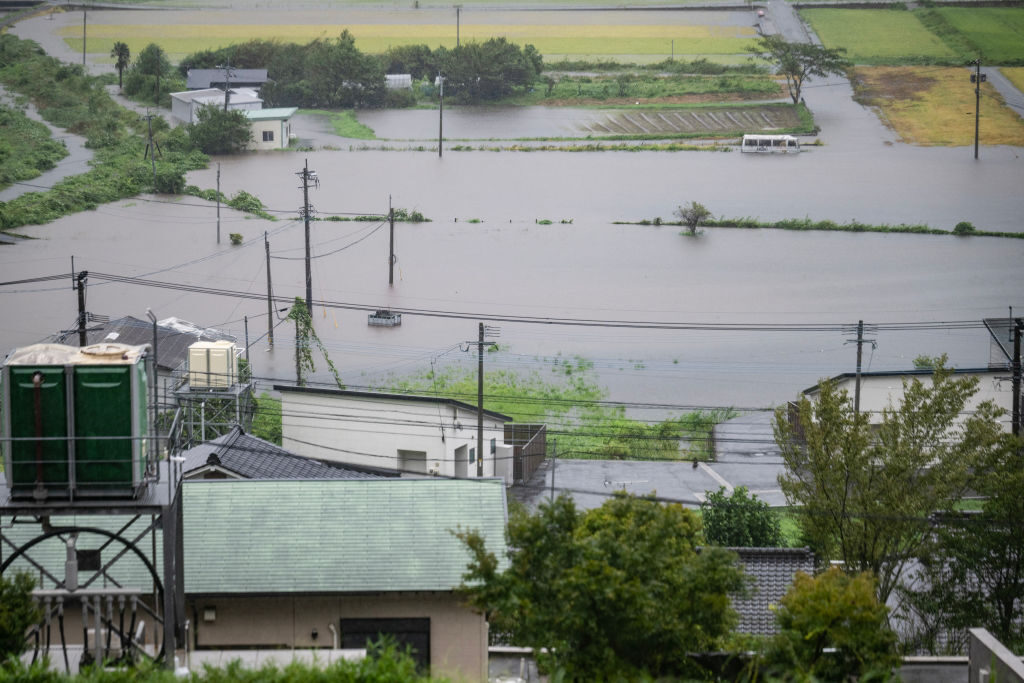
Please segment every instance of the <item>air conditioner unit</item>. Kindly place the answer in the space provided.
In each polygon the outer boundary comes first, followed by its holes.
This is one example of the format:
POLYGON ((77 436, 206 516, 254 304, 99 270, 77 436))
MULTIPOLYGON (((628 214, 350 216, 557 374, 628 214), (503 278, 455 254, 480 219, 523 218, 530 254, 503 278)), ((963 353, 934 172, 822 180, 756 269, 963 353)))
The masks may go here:
POLYGON ((189 383, 192 389, 227 389, 237 382, 238 366, 234 343, 229 341, 215 341, 213 342, 196 342, 189 347, 188 361, 189 365, 189 383))

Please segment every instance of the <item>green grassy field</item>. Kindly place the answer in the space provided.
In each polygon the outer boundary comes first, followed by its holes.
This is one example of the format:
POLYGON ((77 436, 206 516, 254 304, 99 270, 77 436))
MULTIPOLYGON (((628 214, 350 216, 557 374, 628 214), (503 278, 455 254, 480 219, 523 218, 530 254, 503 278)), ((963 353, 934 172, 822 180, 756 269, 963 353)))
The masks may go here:
MULTIPOLYGON (((680 59, 723 56, 740 59, 748 51, 755 35, 753 28, 741 26, 630 25, 593 24, 571 25, 508 24, 472 24, 461 26, 461 41, 482 41, 501 35, 518 44, 533 44, 548 60, 566 57, 618 58, 622 61, 659 61, 673 53, 680 59)), ((426 44, 432 48, 442 45, 453 49, 456 43, 454 27, 449 24, 390 25, 386 24, 351 24, 343 26, 304 25, 142 24, 97 24, 89 29, 87 51, 101 61, 106 60, 114 41, 126 42, 134 55, 151 42, 159 44, 174 62, 193 52, 240 43, 255 38, 305 43, 317 38, 337 36, 345 27, 355 36, 357 48, 369 53, 381 53, 393 45, 426 44)), ((79 27, 67 27, 61 34, 68 46, 78 54, 83 47, 79 27)))
MULTIPOLYGON (((925 28, 913 13, 898 10, 824 9, 805 9, 800 14, 808 21, 824 44, 831 48, 841 47, 847 49, 847 57, 858 64, 896 64, 923 58, 942 59, 954 59, 959 56, 939 38, 925 28)), ((972 13, 984 10, 970 9, 972 13)))
POLYGON ((972 43, 979 48, 986 59, 1001 63, 1024 60, 1024 8, 961 8, 946 7, 935 10, 972 43))
MULTIPOLYGON (((1000 70, 1020 91, 1024 93, 1024 67, 1005 67, 1000 70)), ((1024 112, 1021 112, 1023 117, 1024 116, 1024 112)))

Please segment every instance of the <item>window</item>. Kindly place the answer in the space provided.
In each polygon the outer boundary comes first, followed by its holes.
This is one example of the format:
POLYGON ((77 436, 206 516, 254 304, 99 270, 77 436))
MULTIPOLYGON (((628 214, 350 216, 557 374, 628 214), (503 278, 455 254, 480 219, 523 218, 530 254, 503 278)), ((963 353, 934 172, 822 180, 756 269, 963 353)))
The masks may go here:
POLYGON ((263 142, 274 142, 274 132, 271 130, 266 130, 262 132, 263 142))
POLYGON ((341 630, 341 648, 365 648, 368 643, 377 641, 382 635, 390 636, 401 646, 408 645, 411 649, 411 654, 421 672, 429 673, 430 659, 430 618, 387 618, 353 619, 342 618, 340 622, 341 630))
POLYGON ((469 451, 469 462, 470 464, 475 463, 476 457, 476 449, 474 448, 470 448, 469 451))

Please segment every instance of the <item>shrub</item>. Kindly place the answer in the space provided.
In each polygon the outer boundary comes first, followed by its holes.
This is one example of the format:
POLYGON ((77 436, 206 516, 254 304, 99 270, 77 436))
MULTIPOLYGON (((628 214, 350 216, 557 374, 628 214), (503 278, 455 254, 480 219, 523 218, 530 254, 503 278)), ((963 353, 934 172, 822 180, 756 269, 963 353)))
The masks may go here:
POLYGON ((242 244, 243 240, 243 236, 239 233, 230 233, 229 237, 232 245, 238 245, 242 244))
POLYGON ((701 504, 705 538, 710 544, 732 547, 777 547, 783 545, 783 538, 779 518, 766 502, 758 499, 756 495, 750 495, 746 487, 739 486, 728 496, 724 487, 715 492, 709 492, 705 502, 701 504))
POLYGON ((958 222, 954 228, 953 233, 957 235, 968 235, 975 232, 976 228, 974 227, 972 223, 966 221, 958 222))

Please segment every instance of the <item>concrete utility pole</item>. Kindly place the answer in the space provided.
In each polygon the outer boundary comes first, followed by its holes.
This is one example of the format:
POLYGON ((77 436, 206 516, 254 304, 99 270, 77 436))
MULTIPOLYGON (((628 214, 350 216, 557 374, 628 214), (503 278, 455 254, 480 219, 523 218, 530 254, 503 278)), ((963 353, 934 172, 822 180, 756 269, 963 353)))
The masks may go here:
POLYGON ((224 111, 227 112, 228 110, 230 95, 230 79, 233 73, 233 69, 229 63, 224 65, 218 65, 216 68, 224 70, 225 80, 225 90, 224 111))
POLYGON ((485 345, 492 345, 494 341, 485 341, 485 335, 500 336, 500 328, 486 326, 481 321, 478 325, 478 340, 467 342, 467 346, 476 345, 478 349, 478 399, 477 442, 477 477, 484 476, 483 467, 484 442, 483 437, 483 354, 485 345))
POLYGON ((438 155, 441 159, 443 155, 443 94, 444 78, 439 70, 438 74, 439 88, 440 86, 439 95, 439 132, 438 155))
POLYGON ((268 318, 268 341, 270 349, 273 349, 274 341, 273 335, 274 323, 272 292, 271 270, 270 251, 267 231, 264 235, 265 239, 266 264, 267 278, 267 296, 268 318))
POLYGON ((977 161, 979 157, 979 130, 980 108, 980 85, 987 80, 987 75, 980 72, 980 58, 971 63, 976 67, 975 73, 971 75, 971 82, 975 84, 976 103, 975 122, 974 153, 974 157, 977 161))
POLYGON ((394 211, 391 205, 391 198, 389 195, 389 216, 390 232, 389 255, 389 286, 393 286, 393 267, 395 262, 394 245, 394 211))
POLYGON ((455 5, 457 21, 457 47, 461 46, 460 45, 460 16, 462 5, 455 5))
POLYGON ((220 229, 221 225, 220 220, 220 164, 218 161, 217 166, 217 174, 216 178, 217 184, 216 203, 217 227, 217 244, 220 244, 220 229))
POLYGON ((83 5, 83 40, 82 57, 82 61, 83 69, 86 65, 86 36, 87 10, 83 5))
POLYGON ((315 171, 310 171, 308 167, 308 158, 303 170, 296 173, 302 177, 302 185, 304 205, 301 211, 304 219, 305 241, 305 264, 306 286, 306 304, 308 312, 312 320, 312 288, 310 242, 310 215, 312 210, 309 204, 309 187, 311 180, 315 186, 319 188, 319 179, 315 171))
POLYGON ((857 335, 856 339, 847 340, 847 343, 857 343, 857 349, 856 375, 855 386, 855 399, 854 401, 855 415, 859 415, 860 409, 861 380, 862 362, 862 348, 864 343, 870 343, 873 349, 878 347, 876 340, 864 339, 865 328, 863 320, 859 320, 856 330, 857 335))
POLYGON ((1011 321, 1013 326, 1014 344, 1012 365, 1012 398, 1013 402, 1012 413, 1012 433, 1016 436, 1020 436, 1021 430, 1021 387, 1022 375, 1021 352, 1021 337, 1024 330, 1024 320, 1018 318, 1011 321))
POLYGON ((78 327, 79 343, 80 347, 86 346, 86 321, 87 317, 86 306, 86 294, 85 287, 88 275, 88 271, 82 271, 78 273, 77 280, 78 310, 78 327))

